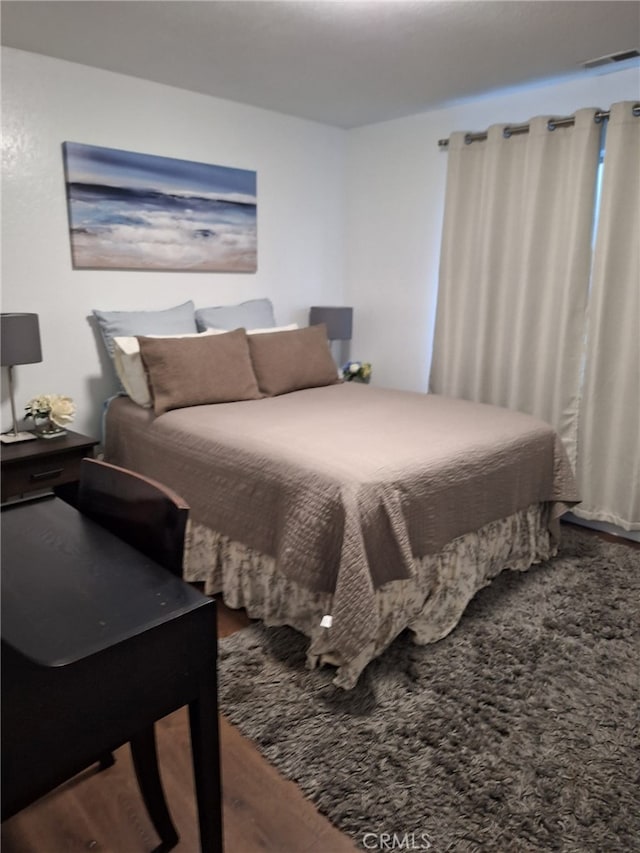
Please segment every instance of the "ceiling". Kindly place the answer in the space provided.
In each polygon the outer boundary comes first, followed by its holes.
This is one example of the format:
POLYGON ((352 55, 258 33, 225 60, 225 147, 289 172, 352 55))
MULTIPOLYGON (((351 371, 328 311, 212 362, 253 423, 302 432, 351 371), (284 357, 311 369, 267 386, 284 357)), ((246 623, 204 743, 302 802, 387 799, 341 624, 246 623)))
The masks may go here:
POLYGON ((69 1, 1 0, 1 41, 5 45, 346 128, 405 116, 499 89, 581 73, 582 62, 640 46, 640 2, 609 0, 448 0, 229 0, 123 0, 75 0, 69 1))

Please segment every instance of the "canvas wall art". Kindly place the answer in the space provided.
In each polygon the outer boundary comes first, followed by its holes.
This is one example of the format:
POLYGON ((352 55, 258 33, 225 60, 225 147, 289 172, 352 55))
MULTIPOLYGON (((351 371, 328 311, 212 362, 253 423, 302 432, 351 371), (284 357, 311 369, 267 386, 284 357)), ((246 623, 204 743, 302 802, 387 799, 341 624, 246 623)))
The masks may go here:
POLYGON ((63 150, 73 265, 75 269, 121 269, 218 272, 255 272, 257 268, 257 203, 255 171, 226 167, 69 142, 64 142, 63 150))

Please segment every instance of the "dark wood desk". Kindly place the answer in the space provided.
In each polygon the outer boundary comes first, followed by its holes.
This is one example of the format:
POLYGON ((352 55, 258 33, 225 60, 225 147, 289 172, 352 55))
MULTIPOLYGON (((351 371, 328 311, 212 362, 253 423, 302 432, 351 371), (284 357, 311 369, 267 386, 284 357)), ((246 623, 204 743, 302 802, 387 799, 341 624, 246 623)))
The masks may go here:
POLYGON ((4 507, 1 515, 2 537, 2 819, 12 815, 92 763, 99 755, 116 749, 157 720, 188 703, 202 851, 222 851, 216 663, 217 653, 215 603, 55 497, 4 507))

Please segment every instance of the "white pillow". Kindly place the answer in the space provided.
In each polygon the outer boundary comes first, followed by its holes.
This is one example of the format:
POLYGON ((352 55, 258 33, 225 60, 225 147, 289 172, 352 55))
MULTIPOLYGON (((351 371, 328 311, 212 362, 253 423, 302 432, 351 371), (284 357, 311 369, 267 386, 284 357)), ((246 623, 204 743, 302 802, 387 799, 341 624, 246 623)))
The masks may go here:
POLYGON ((288 325, 270 328, 259 328, 247 330, 247 334, 264 334, 285 331, 290 331, 298 329, 298 325, 295 323, 288 325))
MULTIPOLYGON (((297 330, 298 329, 298 325, 294 323, 289 325, 277 327, 263 328, 252 329, 246 330, 248 335, 255 334, 264 334, 277 332, 297 330)), ((230 330, 208 327, 207 333, 212 334, 225 334, 230 330)))
MULTIPOLYGON (((125 391, 132 401, 145 408, 151 408, 153 404, 152 396, 148 384, 146 372, 141 357, 137 336, 117 336, 112 338, 113 344, 113 356, 116 372, 125 391)), ((212 330, 199 333, 192 333, 180 335, 146 335, 146 337, 161 338, 187 338, 213 334, 212 330)))

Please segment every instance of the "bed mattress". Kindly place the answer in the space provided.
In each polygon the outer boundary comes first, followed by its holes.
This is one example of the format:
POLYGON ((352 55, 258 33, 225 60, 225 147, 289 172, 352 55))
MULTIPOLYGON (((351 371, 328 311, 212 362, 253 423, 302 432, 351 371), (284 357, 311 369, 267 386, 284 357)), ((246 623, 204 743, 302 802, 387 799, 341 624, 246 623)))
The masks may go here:
POLYGON ((396 582, 410 581, 416 574, 416 560, 441 553, 449 542, 540 505, 552 536, 557 532, 557 519, 578 500, 572 471, 558 436, 550 426, 526 414, 455 399, 344 383, 262 399, 173 410, 157 417, 123 397, 113 401, 107 414, 105 459, 167 483, 190 503, 193 526, 212 531, 272 560, 278 575, 295 587, 330 601, 332 646, 345 661, 354 658, 377 630, 376 592, 396 582))

